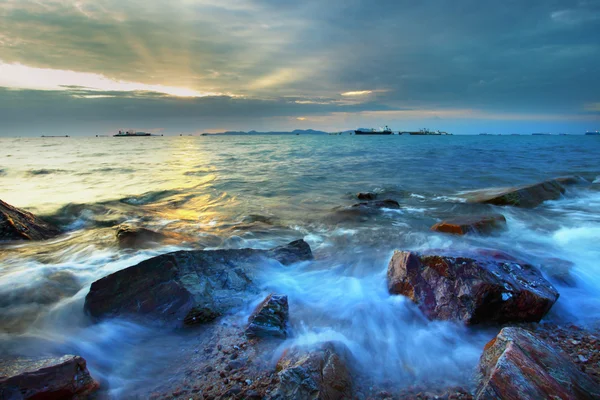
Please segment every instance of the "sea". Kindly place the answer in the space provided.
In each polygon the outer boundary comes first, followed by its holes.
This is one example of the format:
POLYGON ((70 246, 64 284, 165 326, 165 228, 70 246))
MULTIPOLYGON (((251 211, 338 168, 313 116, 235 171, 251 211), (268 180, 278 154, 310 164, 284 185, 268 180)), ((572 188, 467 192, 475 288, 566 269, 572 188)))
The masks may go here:
MULTIPOLYGON (((310 244, 316 260, 287 267, 272 264, 260 266, 259 285, 267 292, 286 294, 289 298, 291 335, 283 346, 336 340, 344 342, 355 357, 357 369, 374 380, 393 381, 399 386, 431 382, 469 387, 484 345, 497 333, 497 328, 469 328, 453 322, 428 321, 408 299, 387 293, 386 269, 394 250, 449 250, 493 249, 504 251, 539 268, 557 288, 561 296, 544 321, 595 326, 600 317, 600 136, 330 136, 326 135, 216 136, 123 138, 103 137, 34 138, 0 138, 0 199, 57 223, 66 233, 49 241, 0 244, 0 355, 79 354, 86 359, 91 372, 111 398, 129 398, 141 387, 153 388, 160 381, 169 379, 191 333, 138 324, 124 318, 94 323, 83 313, 83 302, 92 281, 151 257, 180 249, 269 248, 302 238, 310 244), (534 183, 561 176, 581 176, 582 184, 569 186, 563 197, 531 209, 465 203, 469 191, 534 183), (445 218, 499 212, 507 218, 507 228, 489 236, 454 236, 430 231, 430 227, 445 218), (124 223, 179 235, 184 239, 139 249, 121 249, 115 239, 115 226, 124 223), (347 212, 359 192, 376 192, 379 198, 397 200, 401 208, 365 213, 347 212), (566 267, 569 279, 557 279, 551 268, 566 267)), ((231 316, 244 319, 252 310, 250 305, 231 316)))

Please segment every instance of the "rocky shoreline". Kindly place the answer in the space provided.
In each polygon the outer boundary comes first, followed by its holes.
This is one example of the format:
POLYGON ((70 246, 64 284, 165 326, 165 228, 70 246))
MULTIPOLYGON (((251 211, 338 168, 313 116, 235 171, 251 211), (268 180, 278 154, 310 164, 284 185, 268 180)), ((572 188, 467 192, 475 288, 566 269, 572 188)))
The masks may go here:
MULTIPOLYGON (((600 399, 600 332, 573 326, 538 324, 559 298, 559 293, 537 268, 508 254, 487 250, 466 253, 449 250, 431 250, 425 253, 401 250, 395 252, 388 265, 387 284, 390 295, 404 296, 413 301, 427 319, 451 321, 471 327, 479 325, 498 330, 498 335, 484 347, 472 387, 435 388, 406 385, 402 390, 392 383, 375 382, 356 369, 351 351, 341 342, 325 342, 315 346, 282 348, 283 339, 295 335, 288 322, 290 310, 286 293, 264 294, 254 280, 258 268, 265 263, 275 264, 279 268, 294 268, 295 264, 314 260, 310 246, 302 239, 268 250, 245 249, 179 251, 156 256, 92 282, 83 310, 96 322, 117 317, 171 329, 197 329, 199 333, 197 347, 184 362, 184 378, 157 387, 148 397, 156 399, 410 399, 432 399, 555 398, 600 399), (231 312, 261 299, 245 325, 228 318, 231 312)), ((3 360, 0 372, 0 399, 65 398, 103 398, 103 390, 92 394, 98 387, 81 357, 68 355, 50 360, 3 360)), ((538 184, 469 194, 469 202, 532 208, 544 201, 555 199, 565 193, 564 185, 582 183, 578 178, 559 178, 538 184)), ((1 202, 0 238, 15 240, 44 240, 60 234, 58 229, 31 214, 1 202)), ((437 223, 431 229, 441 234, 478 235, 490 234, 506 225, 506 218, 500 213, 474 217, 462 217, 437 223)), ((360 202, 334 213, 358 217, 401 207, 395 200, 378 198, 378 194, 365 192, 355 196, 360 202)), ((179 239, 144 229, 119 226, 115 237, 121 247, 134 248, 154 242, 179 239)))

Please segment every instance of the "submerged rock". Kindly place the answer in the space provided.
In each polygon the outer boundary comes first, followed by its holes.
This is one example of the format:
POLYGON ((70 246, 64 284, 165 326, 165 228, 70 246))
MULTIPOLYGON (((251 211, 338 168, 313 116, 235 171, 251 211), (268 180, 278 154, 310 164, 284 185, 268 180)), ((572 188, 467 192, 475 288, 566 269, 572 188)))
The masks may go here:
POLYGON ((385 208, 394 209, 398 209, 401 207, 397 201, 389 199, 384 200, 380 200, 364 202, 358 203, 351 206, 354 208, 365 208, 376 209, 385 208))
POLYGON ((530 185, 508 188, 492 189, 488 189, 472 192, 467 196, 468 202, 490 204, 504 206, 513 206, 530 208, 535 207, 548 200, 558 200, 565 191, 563 184, 567 184, 566 178, 561 178, 562 184, 556 179, 530 185))
POLYGON ((252 280, 255 269, 267 259, 273 259, 287 265, 299 261, 312 259, 312 253, 308 244, 301 239, 270 250, 242 249, 201 251, 179 251, 161 255, 144 261, 136 265, 111 274, 93 283, 85 300, 84 309, 91 316, 97 318, 124 316, 131 316, 169 324, 182 324, 189 325, 206 322, 231 309, 243 305, 253 295, 258 294, 259 290, 252 280))
POLYGON ((350 351, 340 342, 327 342, 314 349, 309 351, 299 348, 288 349, 277 364, 279 382, 270 399, 275 400, 293 399, 298 400, 311 400, 315 399, 334 400, 352 398, 352 379, 347 365, 351 359, 350 351))
POLYGON ((367 201, 375 200, 377 196, 377 194, 372 192, 360 192, 355 196, 360 200, 369 200, 367 201))
POLYGON ((31 213, 12 206, 0 200, 0 241, 11 240, 44 240, 57 236, 61 233, 58 228, 36 216, 31 213))
POLYGON ((443 221, 432 226, 431 230, 440 232, 460 235, 464 235, 470 233, 486 234, 505 227, 506 223, 506 218, 500 214, 491 214, 493 215, 481 216, 467 216, 443 221))
POLYGON ((148 244, 154 242, 154 243, 163 241, 166 237, 166 236, 160 233, 144 228, 131 226, 131 225, 122 224, 117 227, 116 234, 117 241, 120 247, 125 248, 136 248, 143 247, 148 244))
POLYGON ((286 327, 289 311, 287 295, 269 294, 256 308, 249 318, 247 327, 245 332, 247 337, 277 337, 284 338, 287 336, 286 331, 286 327))
POLYGON ((32 399, 69 399, 86 395, 97 389, 99 385, 91 376, 86 366, 86 362, 82 357, 71 355, 66 355, 62 357, 26 357, 0 360, 0 398, 9 400, 32 399))
POLYGON ((509 327, 501 330, 498 336, 487 344, 481 357, 479 368, 479 382, 475 399, 596 399, 600 398, 600 387, 596 384, 585 374, 580 371, 559 349, 553 348, 530 332, 520 328, 509 327))
POLYGON ((466 324, 520 322, 537 322, 548 312, 559 296, 555 288, 532 266, 518 262, 508 256, 502 258, 499 252, 492 257, 484 257, 479 254, 477 259, 466 257, 455 257, 443 255, 428 255, 405 251, 396 251, 389 264, 387 275, 389 293, 405 295, 418 305, 422 312, 430 319, 453 320, 461 321, 466 324))

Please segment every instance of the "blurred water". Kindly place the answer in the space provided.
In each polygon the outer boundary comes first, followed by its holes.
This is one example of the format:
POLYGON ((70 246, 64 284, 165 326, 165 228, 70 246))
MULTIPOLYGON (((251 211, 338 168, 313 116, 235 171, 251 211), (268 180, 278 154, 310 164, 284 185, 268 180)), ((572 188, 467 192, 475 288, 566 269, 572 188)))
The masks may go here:
MULTIPOLYGON (((600 299, 600 191, 597 184, 570 188, 563 198, 532 209, 515 209, 463 203, 459 194, 474 189, 530 183, 564 175, 579 175, 598 183, 600 138, 585 136, 537 137, 521 136, 375 137, 303 136, 102 138, 42 138, 0 139, 0 199, 48 217, 69 231, 64 236, 42 243, 5 244, 0 246, 0 350, 7 353, 70 351, 86 356, 91 370, 108 384, 114 397, 122 397, 142 384, 141 367, 147 381, 160 376, 181 338, 177 332, 160 332, 121 320, 92 325, 82 313, 83 300, 92 281, 155 255, 182 248, 208 248, 271 247, 302 237, 310 243, 317 261, 286 268, 265 264, 260 282, 264 288, 289 295, 294 336, 283 345, 338 339, 349 345, 362 371, 374 378, 397 381, 400 385, 422 381, 467 384, 484 344, 495 332, 466 329, 451 323, 426 321, 414 306, 401 297, 386 294, 385 270, 393 249, 452 249, 491 248, 506 251, 541 267, 551 258, 572 262, 573 286, 554 281, 562 296, 547 318, 584 324, 599 321, 600 299), (455 237, 433 233, 428 228, 443 217, 497 211, 507 216, 508 229, 494 236, 455 237), (138 251, 119 249, 114 238, 114 225, 127 221, 157 230, 175 232, 191 240, 138 251), (364 215, 351 214, 342 209, 356 202, 354 193, 373 190, 399 202, 402 208, 364 215)), ((251 311, 251 304, 240 315, 251 311)))

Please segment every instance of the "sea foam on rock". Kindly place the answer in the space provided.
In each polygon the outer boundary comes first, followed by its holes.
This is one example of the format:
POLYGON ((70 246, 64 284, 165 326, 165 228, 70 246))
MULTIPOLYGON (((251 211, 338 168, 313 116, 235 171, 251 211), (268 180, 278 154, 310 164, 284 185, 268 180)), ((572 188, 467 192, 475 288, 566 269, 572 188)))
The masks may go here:
POLYGON ((295 347, 287 350, 277 364, 279 382, 269 399, 276 400, 294 399, 299 400, 310 400, 315 399, 338 400, 352 398, 352 380, 349 365, 352 357, 347 347, 339 342, 326 342, 313 349, 295 347))
POLYGON ((502 323, 514 321, 525 322, 537 322, 548 312, 559 296, 558 291, 533 267, 497 252, 494 256, 475 255, 474 257, 452 256, 441 254, 424 254, 407 251, 396 251, 388 266, 387 278, 389 292, 406 296, 412 300, 428 318, 433 319, 461 321, 468 325, 482 323, 502 323))
POLYGON ((502 329, 499 334, 486 345, 480 361, 479 370, 479 382, 476 394, 476 399, 578 399, 600 399, 600 387, 585 374, 578 370, 577 366, 570 361, 562 351, 552 347, 529 331, 520 328, 508 327, 502 329))
POLYGON ((93 283, 85 300, 84 309, 91 317, 100 318, 126 316, 135 317, 168 324, 189 325, 206 322, 235 307, 239 307, 259 293, 259 289, 252 281, 257 266, 269 259, 276 260, 285 265, 312 259, 312 253, 308 244, 302 240, 297 240, 286 245, 267 250, 250 249, 179 251, 161 255, 109 275, 93 283))
POLYGON ((0 399, 12 400, 31 399, 45 399, 52 400, 78 398, 84 398, 88 394, 96 390, 99 385, 91 376, 87 368, 85 359, 81 357, 72 355, 67 355, 60 357, 20 357, 0 360, 0 399))
POLYGON ((11 240, 45 240, 56 236, 60 234, 60 230, 56 227, 29 212, 12 206, 0 200, 0 241, 11 240))

